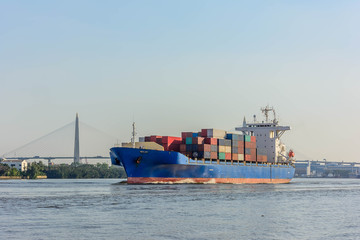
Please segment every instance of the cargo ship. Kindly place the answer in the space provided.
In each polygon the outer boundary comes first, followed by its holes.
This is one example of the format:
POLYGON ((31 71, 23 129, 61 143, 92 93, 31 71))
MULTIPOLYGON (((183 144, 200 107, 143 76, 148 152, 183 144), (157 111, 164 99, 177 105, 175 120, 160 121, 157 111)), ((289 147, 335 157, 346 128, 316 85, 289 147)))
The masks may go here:
POLYGON ((217 129, 203 129, 199 132, 182 132, 181 137, 163 136, 152 135, 139 138, 139 142, 135 142, 135 123, 133 123, 133 130, 132 141, 110 149, 111 164, 124 167, 127 174, 127 182, 132 184, 153 183, 233 183, 237 184, 260 183, 289 183, 294 175, 294 153, 290 150, 287 154, 285 146, 280 140, 285 131, 291 130, 289 126, 280 126, 276 118, 275 110, 267 106, 261 109, 265 116, 265 121, 258 122, 254 114, 254 121, 248 124, 244 118, 242 127, 235 127, 236 133, 232 133, 217 129), (269 120, 269 114, 272 110, 274 116, 273 120, 269 120))

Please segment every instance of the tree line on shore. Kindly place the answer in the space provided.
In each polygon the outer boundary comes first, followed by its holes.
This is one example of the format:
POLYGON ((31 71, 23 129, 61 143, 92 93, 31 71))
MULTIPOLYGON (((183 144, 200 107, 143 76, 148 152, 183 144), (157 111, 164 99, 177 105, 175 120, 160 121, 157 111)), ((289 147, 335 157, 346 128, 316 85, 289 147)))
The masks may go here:
POLYGON ((126 174, 123 168, 116 167, 110 166, 106 163, 97 163, 96 165, 88 164, 75 164, 73 163, 69 165, 67 164, 53 165, 47 166, 41 162, 34 162, 28 165, 27 171, 20 171, 16 168, 12 168, 6 164, 0 163, 0 176, 19 177, 26 178, 35 179, 39 176, 47 176, 47 178, 107 178, 125 178, 126 174))

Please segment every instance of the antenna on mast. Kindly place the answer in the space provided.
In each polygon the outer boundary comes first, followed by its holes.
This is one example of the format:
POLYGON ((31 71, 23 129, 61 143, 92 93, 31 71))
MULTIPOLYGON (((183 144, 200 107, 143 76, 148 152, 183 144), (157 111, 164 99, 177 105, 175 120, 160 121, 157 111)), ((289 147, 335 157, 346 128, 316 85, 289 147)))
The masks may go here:
POLYGON ((269 116, 268 112, 272 111, 274 116, 273 122, 276 123, 277 123, 275 111, 273 107, 269 107, 268 104, 265 108, 261 108, 262 113, 265 115, 266 121, 267 122, 269 122, 269 116))

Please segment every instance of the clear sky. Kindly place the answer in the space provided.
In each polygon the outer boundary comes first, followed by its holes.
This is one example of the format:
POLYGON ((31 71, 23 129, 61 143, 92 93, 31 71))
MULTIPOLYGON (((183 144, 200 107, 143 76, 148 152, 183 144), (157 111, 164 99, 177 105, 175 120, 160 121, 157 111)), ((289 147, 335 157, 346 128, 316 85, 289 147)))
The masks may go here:
POLYGON ((0 92, 1 96, 0 141, 0 154, 10 151, 50 132, 74 120, 77 111, 82 121, 124 141, 129 140, 133 117, 137 124, 139 134, 179 135, 181 131, 197 131, 201 129, 211 127, 229 130, 241 124, 244 116, 250 119, 254 113, 260 118, 259 108, 266 105, 274 106, 280 118, 281 123, 291 125, 292 130, 283 136, 283 141, 300 155, 314 160, 345 161, 360 161, 356 150, 360 144, 360 78, 360 1, 352 1, 166 1, 135 0, 123 1, 10 1, 0 0, 0 92))

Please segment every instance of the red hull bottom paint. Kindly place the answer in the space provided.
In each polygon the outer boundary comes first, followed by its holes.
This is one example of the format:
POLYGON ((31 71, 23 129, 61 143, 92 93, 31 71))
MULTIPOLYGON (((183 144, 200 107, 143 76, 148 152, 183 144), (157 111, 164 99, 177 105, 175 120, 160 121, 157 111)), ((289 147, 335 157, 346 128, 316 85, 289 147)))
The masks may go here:
POLYGON ((155 178, 149 177, 130 177, 127 179, 127 183, 133 184, 154 183, 206 183, 211 184, 220 183, 243 184, 271 184, 288 183, 292 180, 290 179, 272 179, 250 178, 161 178, 153 177, 155 178))

